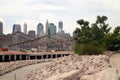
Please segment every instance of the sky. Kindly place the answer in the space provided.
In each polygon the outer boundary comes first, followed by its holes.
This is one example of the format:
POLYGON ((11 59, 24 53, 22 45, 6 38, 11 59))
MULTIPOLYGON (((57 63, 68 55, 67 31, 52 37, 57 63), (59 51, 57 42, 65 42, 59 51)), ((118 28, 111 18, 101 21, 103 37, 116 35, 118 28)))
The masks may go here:
MULTIPOLYGON (((120 26, 120 8, 119 3, 120 5, 120 0, 0 0, 0 21, 4 22, 3 23, 4 30, 4 34, 7 34, 12 32, 13 24, 21 24, 22 28, 22 32, 23 30, 23 24, 26 23, 27 23, 28 27, 28 31, 31 30, 35 30, 36 32, 37 25, 38 23, 42 23, 45 27, 46 20, 50 21, 48 22, 50 23, 54 23, 57 27, 59 21, 62 21, 64 25, 64 28, 63 28, 66 33, 70 33, 72 36, 72 34, 76 27, 79 27, 76 22, 77 20, 82 19, 89 21, 90 23, 94 23, 96 19, 96 16, 99 15, 101 16, 104 15, 108 17, 108 19, 107 23, 109 23, 110 27, 115 28, 113 27, 120 26)), ((45 31, 45 28, 44 29, 45 31)))

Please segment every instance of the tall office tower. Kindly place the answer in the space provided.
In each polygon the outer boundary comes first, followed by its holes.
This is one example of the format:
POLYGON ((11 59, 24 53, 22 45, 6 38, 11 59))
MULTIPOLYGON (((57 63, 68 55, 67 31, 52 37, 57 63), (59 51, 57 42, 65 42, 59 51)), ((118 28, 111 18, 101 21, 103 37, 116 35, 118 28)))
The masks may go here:
POLYGON ((24 23, 24 30, 23 28, 24 34, 27 34, 27 25, 28 24, 24 23))
POLYGON ((35 31, 34 30, 30 30, 28 33, 28 34, 31 38, 35 38, 35 31))
POLYGON ((62 33, 63 31, 63 23, 64 22, 60 21, 58 23, 58 32, 62 33))
POLYGON ((50 23, 50 24, 48 28, 48 35, 51 35, 56 33, 56 25, 55 27, 54 23, 50 23))
POLYGON ((3 22, 0 21, 0 35, 3 35, 3 22))
POLYGON ((42 23, 39 23, 37 26, 37 37, 40 37, 44 35, 44 27, 42 23))
POLYGON ((17 32, 21 32, 21 25, 17 24, 14 24, 13 27, 13 33, 17 32))
POLYGON ((46 24, 46 35, 48 35, 48 31, 49 23, 47 19, 46 24))

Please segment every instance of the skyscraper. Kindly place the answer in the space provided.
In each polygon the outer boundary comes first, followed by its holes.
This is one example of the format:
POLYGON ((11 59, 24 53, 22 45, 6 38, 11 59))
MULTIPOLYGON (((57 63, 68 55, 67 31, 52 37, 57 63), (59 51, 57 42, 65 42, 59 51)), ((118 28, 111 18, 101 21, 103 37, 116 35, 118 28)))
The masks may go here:
POLYGON ((28 33, 28 34, 31 38, 35 38, 35 31, 34 30, 30 30, 28 33))
POLYGON ((46 24, 46 35, 48 35, 48 31, 49 23, 47 19, 46 24))
POLYGON ((24 34, 27 34, 27 25, 28 24, 24 23, 24 30, 23 28, 24 34))
POLYGON ((21 32, 21 25, 17 24, 14 24, 13 27, 13 33, 17 32, 21 32))
POLYGON ((50 23, 50 24, 48 28, 48 35, 51 35, 56 33, 56 25, 55 27, 54 23, 50 23))
POLYGON ((64 22, 60 21, 58 23, 58 32, 62 33, 63 31, 63 23, 64 22))
POLYGON ((0 35, 3 35, 3 22, 0 21, 0 35))
POLYGON ((37 26, 37 37, 39 37, 43 36, 44 32, 44 27, 42 23, 39 23, 37 26))

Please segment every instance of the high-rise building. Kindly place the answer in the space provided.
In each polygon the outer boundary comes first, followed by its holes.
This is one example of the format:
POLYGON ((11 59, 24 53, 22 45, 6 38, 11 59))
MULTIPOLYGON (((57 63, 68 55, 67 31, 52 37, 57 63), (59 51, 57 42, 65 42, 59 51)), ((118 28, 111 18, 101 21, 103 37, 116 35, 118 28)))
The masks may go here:
POLYGON ((24 34, 27 34, 27 25, 28 24, 24 23, 24 29, 23 27, 24 34))
POLYGON ((55 27, 54 23, 50 23, 50 24, 48 28, 48 35, 51 35, 56 33, 56 25, 55 27))
POLYGON ((63 23, 64 22, 60 21, 58 23, 58 32, 62 33, 63 31, 63 23))
POLYGON ((48 35, 48 31, 49 23, 47 19, 46 24, 46 35, 48 35))
POLYGON ((35 38, 35 31, 34 30, 30 30, 28 33, 28 34, 31 38, 35 38))
POLYGON ((40 37, 44 35, 44 27, 42 23, 39 23, 37 26, 37 37, 40 37))
POLYGON ((0 22, 0 35, 3 35, 3 22, 0 22))
POLYGON ((17 32, 21 32, 21 25, 17 24, 14 24, 13 27, 13 33, 17 32))

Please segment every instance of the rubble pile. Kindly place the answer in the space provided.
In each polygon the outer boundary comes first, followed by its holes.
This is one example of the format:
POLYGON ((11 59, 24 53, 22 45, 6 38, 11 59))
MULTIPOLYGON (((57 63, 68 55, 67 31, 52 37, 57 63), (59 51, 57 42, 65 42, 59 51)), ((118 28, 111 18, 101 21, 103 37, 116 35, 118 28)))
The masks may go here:
POLYGON ((49 65, 45 65, 39 68, 34 71, 33 71, 21 79, 24 80, 117 80, 117 76, 116 69, 112 68, 111 67, 109 63, 109 56, 105 55, 87 55, 79 56, 74 54, 72 55, 61 58, 56 59, 50 62, 49 65))

